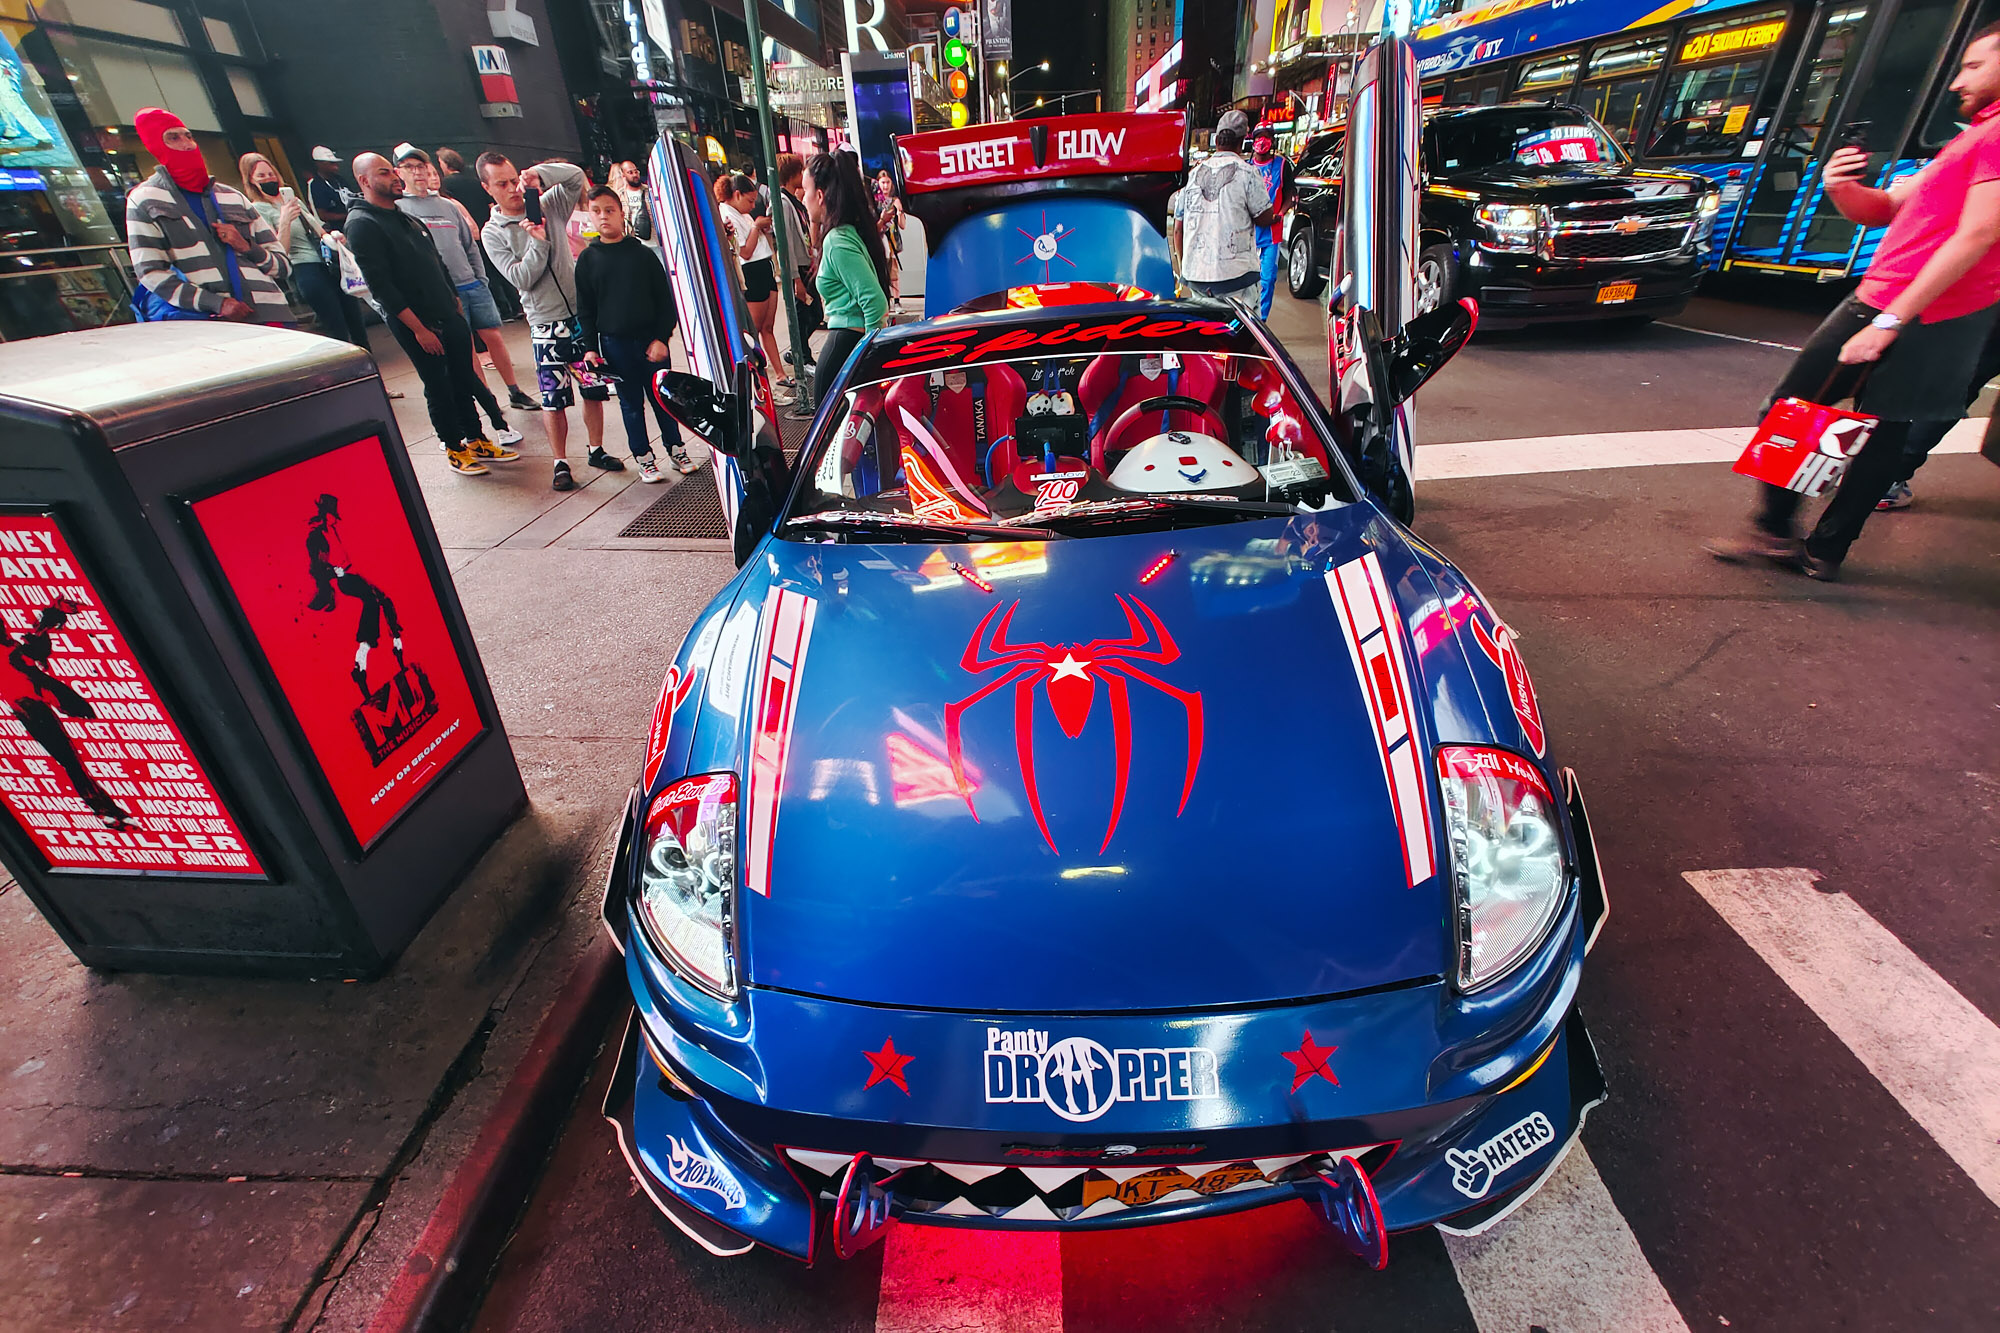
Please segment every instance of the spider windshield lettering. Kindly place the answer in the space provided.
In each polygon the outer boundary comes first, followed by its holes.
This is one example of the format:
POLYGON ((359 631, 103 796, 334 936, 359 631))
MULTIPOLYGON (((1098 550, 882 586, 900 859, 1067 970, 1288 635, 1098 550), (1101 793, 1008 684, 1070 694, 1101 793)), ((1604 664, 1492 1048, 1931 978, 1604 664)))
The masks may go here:
POLYGON ((1103 535, 1159 521, 1162 511, 1179 510, 1175 526, 1263 517, 1307 504, 1353 500, 1346 478, 1308 405, 1276 364, 1265 358, 1216 352, 1148 350, 987 361, 943 370, 919 370, 847 391, 803 468, 812 480, 795 501, 786 535, 817 527, 832 540, 863 527, 907 540, 951 541, 954 528, 977 529, 988 540, 994 528, 1078 522, 1061 536, 1103 535))

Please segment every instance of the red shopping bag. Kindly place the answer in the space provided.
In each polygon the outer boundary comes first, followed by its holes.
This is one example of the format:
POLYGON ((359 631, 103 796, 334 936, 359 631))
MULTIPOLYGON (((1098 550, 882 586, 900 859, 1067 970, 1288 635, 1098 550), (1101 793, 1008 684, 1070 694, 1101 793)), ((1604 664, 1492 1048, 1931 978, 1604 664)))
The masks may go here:
POLYGON ((1809 496, 1819 496, 1838 482, 1850 461, 1864 446, 1880 418, 1785 397, 1773 405, 1733 468, 1735 472, 1809 496))

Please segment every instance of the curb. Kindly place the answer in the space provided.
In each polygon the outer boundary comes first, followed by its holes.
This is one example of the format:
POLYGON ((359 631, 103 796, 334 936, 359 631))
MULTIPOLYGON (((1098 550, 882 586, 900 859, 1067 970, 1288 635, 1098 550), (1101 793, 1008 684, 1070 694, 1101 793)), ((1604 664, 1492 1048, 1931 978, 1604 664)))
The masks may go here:
POLYGON ((455 1173, 368 1326, 368 1333, 441 1333, 462 1328, 474 1312, 490 1274, 540 1176, 547 1155, 566 1122, 578 1087, 583 1083, 621 991, 624 961, 600 931, 556 998, 464 1162, 455 1173))

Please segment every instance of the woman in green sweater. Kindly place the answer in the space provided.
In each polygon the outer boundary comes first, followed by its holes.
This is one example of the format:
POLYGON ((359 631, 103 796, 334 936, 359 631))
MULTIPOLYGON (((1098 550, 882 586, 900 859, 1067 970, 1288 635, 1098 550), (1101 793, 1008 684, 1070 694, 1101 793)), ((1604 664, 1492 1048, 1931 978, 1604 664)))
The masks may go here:
POLYGON ((822 237, 816 283, 829 333, 819 352, 814 379, 815 401, 821 403, 863 335, 886 322, 888 265, 871 201, 853 153, 817 154, 805 167, 804 201, 815 230, 822 237))

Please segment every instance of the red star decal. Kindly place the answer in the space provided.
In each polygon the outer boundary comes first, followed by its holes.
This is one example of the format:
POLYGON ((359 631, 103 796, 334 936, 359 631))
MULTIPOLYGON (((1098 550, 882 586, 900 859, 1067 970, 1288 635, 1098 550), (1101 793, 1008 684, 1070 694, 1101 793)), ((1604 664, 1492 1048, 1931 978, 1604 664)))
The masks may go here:
POLYGON ((888 1038, 880 1052, 862 1052, 872 1067, 863 1090, 884 1081, 891 1082, 908 1096, 909 1091, 903 1070, 915 1057, 899 1053, 894 1049, 893 1038, 888 1038))
POLYGON ((1306 1029, 1300 1049, 1282 1053, 1285 1059, 1292 1063, 1296 1071, 1291 1087, 1294 1092, 1317 1075, 1323 1077, 1331 1084, 1339 1087, 1339 1081, 1330 1069, 1329 1058, 1338 1048, 1331 1046, 1322 1047, 1315 1044, 1312 1034, 1306 1029))

